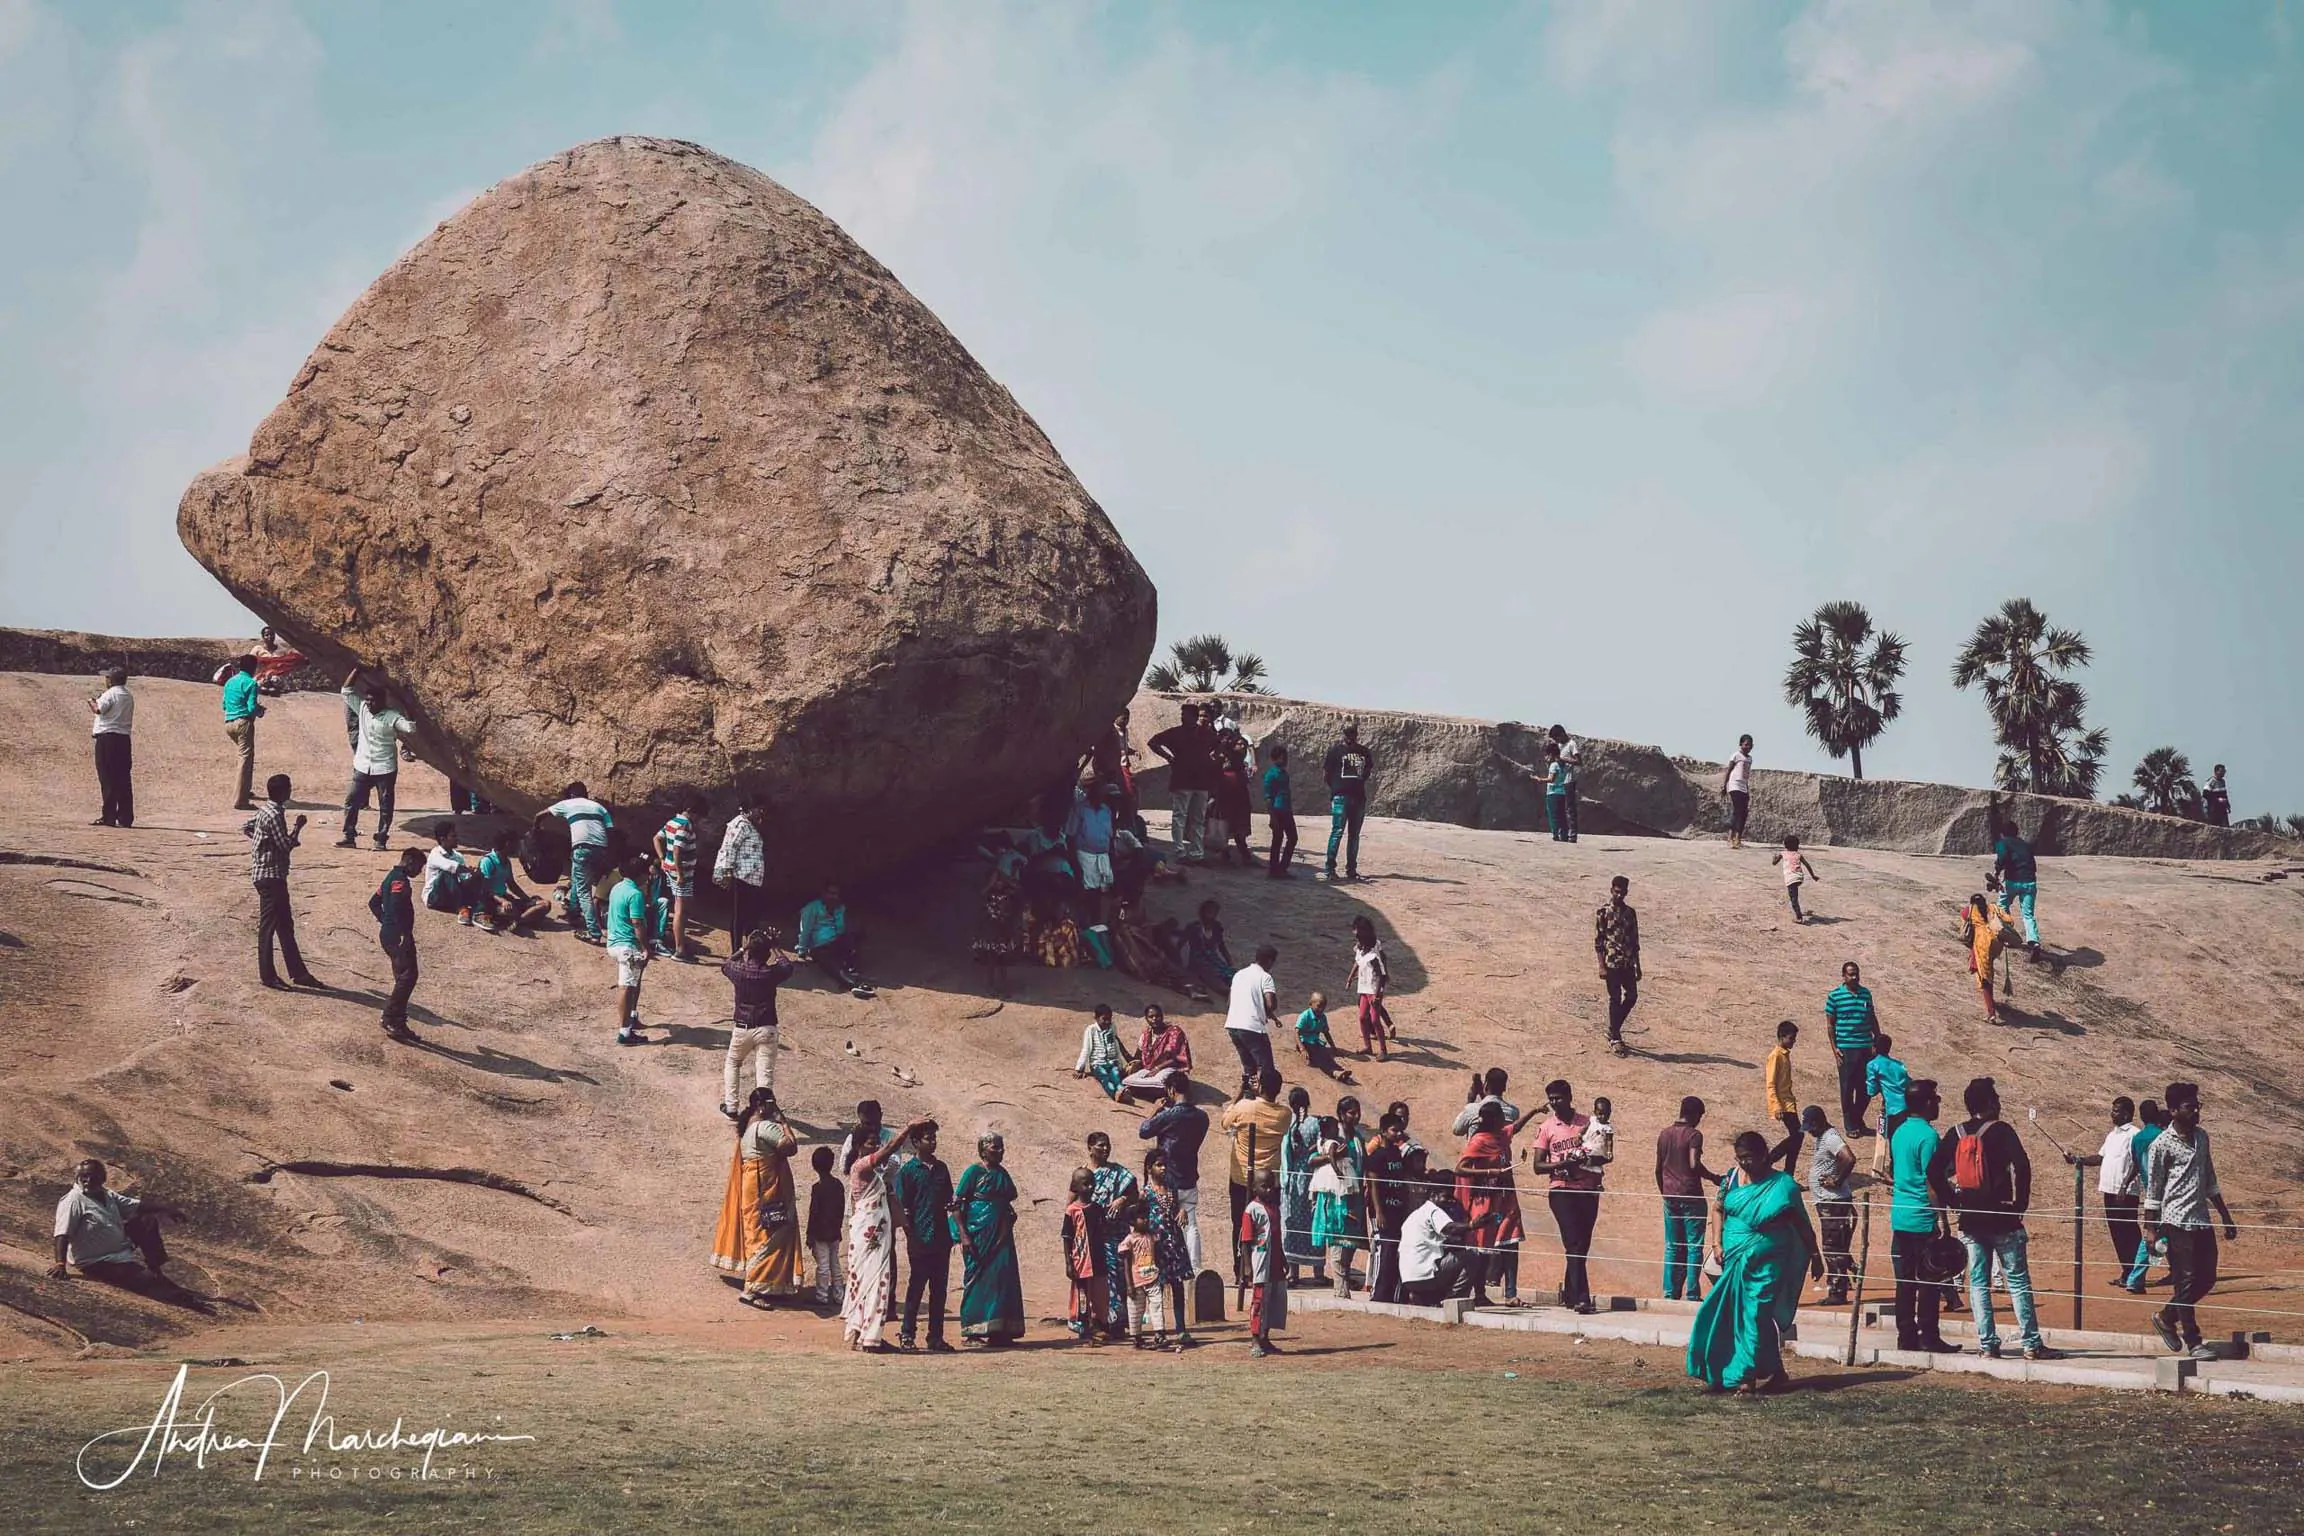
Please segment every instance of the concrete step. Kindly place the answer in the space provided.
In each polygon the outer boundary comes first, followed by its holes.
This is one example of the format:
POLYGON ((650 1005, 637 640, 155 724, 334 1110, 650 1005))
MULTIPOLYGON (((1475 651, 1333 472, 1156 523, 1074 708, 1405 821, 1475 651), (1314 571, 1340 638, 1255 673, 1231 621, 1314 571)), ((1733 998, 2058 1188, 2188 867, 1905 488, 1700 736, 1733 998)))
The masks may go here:
MULTIPOLYGON (((2015 1354, 1994 1360, 1970 1353, 1943 1355, 1898 1350, 1891 1333, 1865 1328, 1858 1337, 1854 1363, 2109 1390, 2192 1391, 2304 1405, 2304 1362, 2281 1360, 2198 1362, 2166 1355, 2152 1338, 2149 1350, 2124 1348, 2135 1336, 2106 1335, 2116 1343, 2092 1348, 2081 1342, 2064 1360, 2028 1362, 2015 1354)), ((1471 1308, 1467 1302, 1451 1302, 1438 1309, 1337 1297, 1321 1290, 1290 1293, 1291 1310, 1357 1312, 1423 1323, 1551 1334, 1669 1348, 1686 1346, 1694 1305, 1618 1297, 1590 1316, 1553 1306, 1471 1308)), ((1800 1312, 1785 1344, 1794 1357, 1839 1362, 1847 1360, 1846 1312, 1800 1312)))

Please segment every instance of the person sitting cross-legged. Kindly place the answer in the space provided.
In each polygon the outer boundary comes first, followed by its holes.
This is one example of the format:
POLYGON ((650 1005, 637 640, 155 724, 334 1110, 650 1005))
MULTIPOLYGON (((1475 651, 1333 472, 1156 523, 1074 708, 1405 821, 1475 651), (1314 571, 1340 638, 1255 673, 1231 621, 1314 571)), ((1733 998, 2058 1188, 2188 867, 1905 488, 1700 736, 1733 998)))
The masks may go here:
POLYGON ((875 995, 874 989, 862 980, 859 967, 858 935, 851 925, 848 910, 837 882, 826 882, 818 898, 805 905, 800 913, 795 954, 801 961, 813 960, 823 971, 858 998, 869 999, 875 995))

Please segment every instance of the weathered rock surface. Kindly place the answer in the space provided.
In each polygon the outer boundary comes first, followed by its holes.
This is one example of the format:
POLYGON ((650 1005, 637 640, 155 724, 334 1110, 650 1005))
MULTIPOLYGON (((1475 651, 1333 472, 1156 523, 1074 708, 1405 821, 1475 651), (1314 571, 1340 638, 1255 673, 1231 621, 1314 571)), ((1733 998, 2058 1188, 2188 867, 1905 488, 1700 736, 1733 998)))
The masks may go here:
MULTIPOLYGON (((83 632, 0 627, 0 671, 97 676, 114 664, 128 667, 132 681, 156 677, 203 683, 210 682, 216 669, 227 659, 246 650, 250 639, 176 637, 162 638, 123 637, 83 632)), ((341 679, 327 680, 317 668, 306 666, 288 674, 282 681, 291 691, 319 686, 337 687, 341 679)))
POLYGON ((765 176, 687 143, 623 137, 581 145, 497 184, 399 259, 330 330, 241 458, 199 476, 179 507, 182 541, 237 597, 333 665, 374 665, 408 692, 433 760, 503 803, 531 808, 577 777, 614 805, 659 805, 693 787, 725 809, 739 788, 767 794, 777 877, 796 882, 883 863, 972 823, 1056 775, 1129 697, 1153 641, 1155 592, 1118 535, 1030 418, 926 308, 828 218, 765 176))
MULTIPOLYGON (((2258 858, 2291 852, 2294 845, 2254 831, 2224 828, 2100 804, 1926 783, 1853 779, 1797 772, 1755 770, 1748 834, 1755 842, 1797 833, 1807 846, 1852 846, 1910 853, 1969 855, 1990 852, 1987 811, 1995 801, 2010 809, 2041 854, 2220 859, 2258 858)), ((1222 701, 1252 743, 1288 747, 1301 818, 1325 814, 1320 765, 1347 717, 1359 720, 1362 739, 1376 754, 1370 814, 1480 828, 1536 830, 1546 827, 1542 786, 1510 765, 1539 763, 1543 726, 1342 707, 1266 696, 1232 695, 1222 701)), ((1725 836, 1728 807, 1718 791, 1724 765, 1668 755, 1659 748, 1579 736, 1583 756, 1579 801, 1583 831, 1671 837, 1725 836)), ((1182 697, 1140 692, 1131 706, 1131 733, 1143 763, 1157 764, 1141 743, 1177 720, 1182 697)), ((1165 769, 1139 773, 1139 785, 1156 806, 1165 794, 1165 769)))

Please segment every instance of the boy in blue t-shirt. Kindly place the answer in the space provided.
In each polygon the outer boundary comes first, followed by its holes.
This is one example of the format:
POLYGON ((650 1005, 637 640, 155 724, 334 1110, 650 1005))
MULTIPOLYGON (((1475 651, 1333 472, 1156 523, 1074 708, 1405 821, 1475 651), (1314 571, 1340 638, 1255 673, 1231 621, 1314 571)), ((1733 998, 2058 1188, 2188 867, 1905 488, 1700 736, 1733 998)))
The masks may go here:
POLYGON ((1296 1021, 1298 1050, 1313 1067, 1340 1083, 1355 1084, 1352 1074, 1338 1062, 1326 1014, 1325 994, 1315 991, 1308 998, 1309 1006, 1300 1013, 1296 1021))
POLYGON ((1288 753, 1285 746, 1275 745, 1270 750, 1271 762, 1261 777, 1262 790, 1266 799, 1271 835, 1267 874, 1272 878, 1292 878, 1291 867, 1298 839, 1293 809, 1292 789, 1288 768, 1288 753))
POLYGON ((502 922, 516 929, 524 927, 543 915, 549 909, 546 901, 521 887, 514 875, 514 862, 520 839, 517 832, 506 831, 498 835, 479 865, 479 875, 490 893, 508 915, 502 922))

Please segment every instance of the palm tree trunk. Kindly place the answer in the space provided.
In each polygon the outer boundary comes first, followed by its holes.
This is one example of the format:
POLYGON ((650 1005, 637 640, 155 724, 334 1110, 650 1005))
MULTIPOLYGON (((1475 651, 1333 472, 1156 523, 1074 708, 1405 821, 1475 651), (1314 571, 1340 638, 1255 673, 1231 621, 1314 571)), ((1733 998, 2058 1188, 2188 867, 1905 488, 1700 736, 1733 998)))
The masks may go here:
POLYGON ((1862 765, 1861 750, 1859 746, 1851 745, 1850 751, 1852 763, 1852 773, 1855 780, 1861 781, 1864 777, 1862 765))

